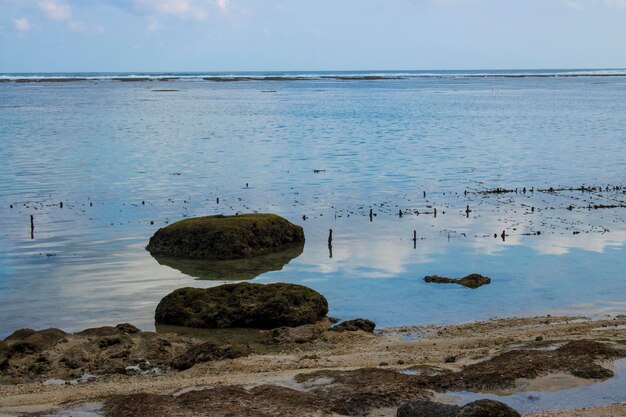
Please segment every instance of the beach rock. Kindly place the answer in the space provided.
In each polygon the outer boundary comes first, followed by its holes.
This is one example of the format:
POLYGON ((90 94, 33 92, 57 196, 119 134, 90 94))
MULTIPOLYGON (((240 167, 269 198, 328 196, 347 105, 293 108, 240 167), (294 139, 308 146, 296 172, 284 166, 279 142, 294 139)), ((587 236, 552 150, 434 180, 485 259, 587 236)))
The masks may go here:
POLYGON ((8 361, 11 355, 12 351, 11 347, 5 342, 4 341, 0 341, 0 371, 8 365, 8 361))
POLYGON ((172 368, 179 370, 185 370, 190 368, 199 363, 207 362, 216 360, 233 359, 248 356, 250 352, 250 347, 244 344, 230 345, 221 346, 210 342, 194 346, 190 348, 183 354, 175 358, 171 364, 172 368))
POLYGON ((461 408, 457 406, 447 405, 431 401, 423 400, 408 401, 397 409, 397 417, 458 417, 461 408))
POLYGON ((342 332, 347 331, 362 331, 370 333, 374 333, 373 332, 376 326, 375 322, 365 319, 357 319, 345 321, 331 328, 332 331, 342 332))
POLYGON ((563 372, 583 378, 592 379, 605 379, 613 376, 613 371, 605 368, 594 362, 626 357, 626 350, 621 346, 616 346, 594 341, 582 340, 570 342, 558 348, 551 350, 538 350, 524 349, 505 352, 485 361, 466 366, 461 371, 453 373, 449 372, 431 379, 429 383, 441 391, 476 391, 514 387, 516 379, 532 379, 546 374, 563 372))
POLYGON ((62 339, 64 339, 68 334, 58 329, 53 328, 44 330, 37 331, 11 345, 13 351, 25 354, 29 354, 41 352, 53 346, 62 339))
POLYGON ((292 245, 302 244, 304 240, 304 233, 302 228, 277 215, 271 214, 243 214, 234 216, 223 216, 223 215, 193 218, 180 221, 158 230, 150 240, 146 249, 154 256, 167 256, 184 258, 222 260, 244 258, 283 250, 292 245))
POLYGON ((376 368, 365 368, 347 371, 333 370, 323 370, 295 375, 295 381, 313 387, 308 392, 322 398, 332 407, 332 411, 338 414, 354 416, 366 416, 374 409, 380 408, 397 407, 409 400, 428 399, 430 395, 426 386, 421 378, 386 369, 376 368))
POLYGON ((127 323, 122 323, 115 326, 116 328, 117 329, 123 333, 130 335, 139 333, 141 332, 138 328, 131 324, 127 323))
POLYGON ((36 333, 36 331, 32 329, 28 328, 23 328, 25 329, 19 329, 14 332, 3 341, 8 342, 12 342, 24 340, 26 338, 36 333))
POLYGON ((286 326, 291 327, 316 323, 328 313, 328 304, 326 299, 316 291, 300 285, 281 283, 263 285, 261 284, 239 283, 224 285, 206 289, 188 288, 179 289, 163 298, 156 308, 155 317, 157 323, 200 328, 222 328, 239 327, 272 328, 286 326))
POLYGON ((80 346, 74 346, 63 353, 59 361, 63 365, 72 370, 81 368, 85 367, 89 367, 92 356, 83 348, 80 346))
POLYGON ((484 399, 473 402, 462 407, 457 417, 521 417, 519 413, 510 407, 502 403, 492 400, 484 399))
POLYGON ((276 328, 271 330, 271 343, 286 344, 292 343, 301 344, 313 342, 319 339, 324 332, 324 329, 317 325, 313 324, 311 325, 307 325, 295 327, 284 327, 276 328))
POLYGON ((177 396, 169 395, 143 394, 135 394, 120 396, 111 396, 106 399, 104 408, 107 415, 111 417, 190 417, 203 416, 256 417, 318 417, 331 415, 330 406, 326 400, 307 393, 288 388, 271 385, 261 385, 249 390, 236 386, 218 386, 208 389, 190 391, 177 396))
POLYGON ((426 276, 424 279, 425 282, 430 283, 438 283, 443 284, 452 283, 461 285, 470 288, 475 289, 480 287, 491 283, 491 279, 487 277, 483 276, 479 274, 471 274, 461 279, 456 279, 444 277, 436 276, 426 276))
POLYGON ((103 326, 105 327, 93 328, 89 328, 76 333, 76 335, 80 336, 89 337, 112 337, 120 335, 121 331, 117 328, 112 326, 103 326))

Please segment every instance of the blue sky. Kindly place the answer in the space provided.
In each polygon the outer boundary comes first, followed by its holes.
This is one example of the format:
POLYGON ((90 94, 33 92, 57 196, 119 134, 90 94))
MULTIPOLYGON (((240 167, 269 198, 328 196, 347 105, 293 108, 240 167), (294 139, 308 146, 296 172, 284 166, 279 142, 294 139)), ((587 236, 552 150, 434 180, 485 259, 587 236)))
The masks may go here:
POLYGON ((264 70, 467 69, 560 68, 626 68, 626 0, 243 0, 0 0, 0 72, 115 71, 211 71, 264 70))

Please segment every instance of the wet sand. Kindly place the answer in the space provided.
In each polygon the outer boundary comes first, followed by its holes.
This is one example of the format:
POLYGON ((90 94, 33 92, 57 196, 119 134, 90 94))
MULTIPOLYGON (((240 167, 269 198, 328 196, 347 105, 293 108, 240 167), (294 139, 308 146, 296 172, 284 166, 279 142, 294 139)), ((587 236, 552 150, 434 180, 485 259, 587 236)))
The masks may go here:
MULTIPOLYGON (((241 358, 203 363, 183 372, 168 372, 160 375, 142 376, 109 375, 92 382, 74 385, 47 386, 38 381, 17 385, 0 385, 0 415, 15 415, 72 408, 68 404, 100 402, 107 398, 137 393, 169 395, 203 388, 221 386, 240 386, 248 388, 266 384, 300 390, 309 390, 324 382, 319 380, 308 386, 295 376, 314 372, 345 371, 372 368, 410 373, 422 369, 431 369, 457 371, 468 365, 486 361, 502 353, 520 349, 547 350, 563 345, 569 341, 591 340, 622 345, 626 335, 626 316, 606 317, 600 321, 577 317, 549 317, 497 319, 484 322, 447 326, 412 326, 383 330, 379 335, 360 332, 331 332, 325 337, 314 342, 280 347, 241 358)), ((564 377, 555 371, 555 376, 545 375, 530 381, 533 390, 558 390, 591 383, 587 378, 564 377)), ((614 405, 598 409, 528 414, 528 416, 623 416, 626 412, 626 405, 614 405)), ((370 410, 369 416, 395 416, 395 407, 380 407, 370 410)), ((610 360, 601 365, 610 369, 610 360)))

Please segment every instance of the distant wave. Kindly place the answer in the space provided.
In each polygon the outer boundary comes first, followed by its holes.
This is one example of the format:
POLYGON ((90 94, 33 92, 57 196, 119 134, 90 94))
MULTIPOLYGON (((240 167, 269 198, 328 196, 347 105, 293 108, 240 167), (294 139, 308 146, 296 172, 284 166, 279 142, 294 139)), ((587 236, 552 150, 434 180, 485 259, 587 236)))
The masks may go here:
POLYGON ((362 81, 397 80, 419 78, 559 78, 582 77, 626 77, 626 69, 574 69, 570 70, 515 70, 429 71, 392 71, 298 72, 234 72, 230 73, 220 72, 212 72, 203 73, 199 72, 145 73, 12 73, 0 74, 0 82, 25 83, 48 82, 105 81, 130 82, 159 81, 201 81, 224 82, 265 81, 362 81))

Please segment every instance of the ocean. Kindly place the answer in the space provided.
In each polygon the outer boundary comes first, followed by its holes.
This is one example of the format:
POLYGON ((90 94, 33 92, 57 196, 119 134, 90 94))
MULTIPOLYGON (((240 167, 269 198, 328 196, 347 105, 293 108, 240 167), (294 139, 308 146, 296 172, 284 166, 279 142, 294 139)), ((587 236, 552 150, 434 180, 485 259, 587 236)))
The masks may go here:
POLYGON ((347 319, 361 317, 372 319, 381 327, 434 323, 454 323, 499 317, 547 314, 600 315, 626 313, 626 222, 626 70, 527 70, 519 71, 410 71, 247 73, 0 74, 0 338, 19 328, 57 327, 69 331, 127 321, 147 330, 154 330, 153 312, 159 300, 174 289, 190 286, 207 287, 242 279, 258 282, 291 282, 310 286, 328 297, 331 316, 347 319), (252 263, 220 265, 154 258, 144 249, 151 235, 160 227, 190 216, 255 212, 275 212, 305 227, 305 249, 252 263), (492 278, 492 284, 475 290, 453 285, 426 284, 424 275, 462 276, 476 272, 492 278), (333 248, 328 248, 328 229, 333 229, 333 248))

